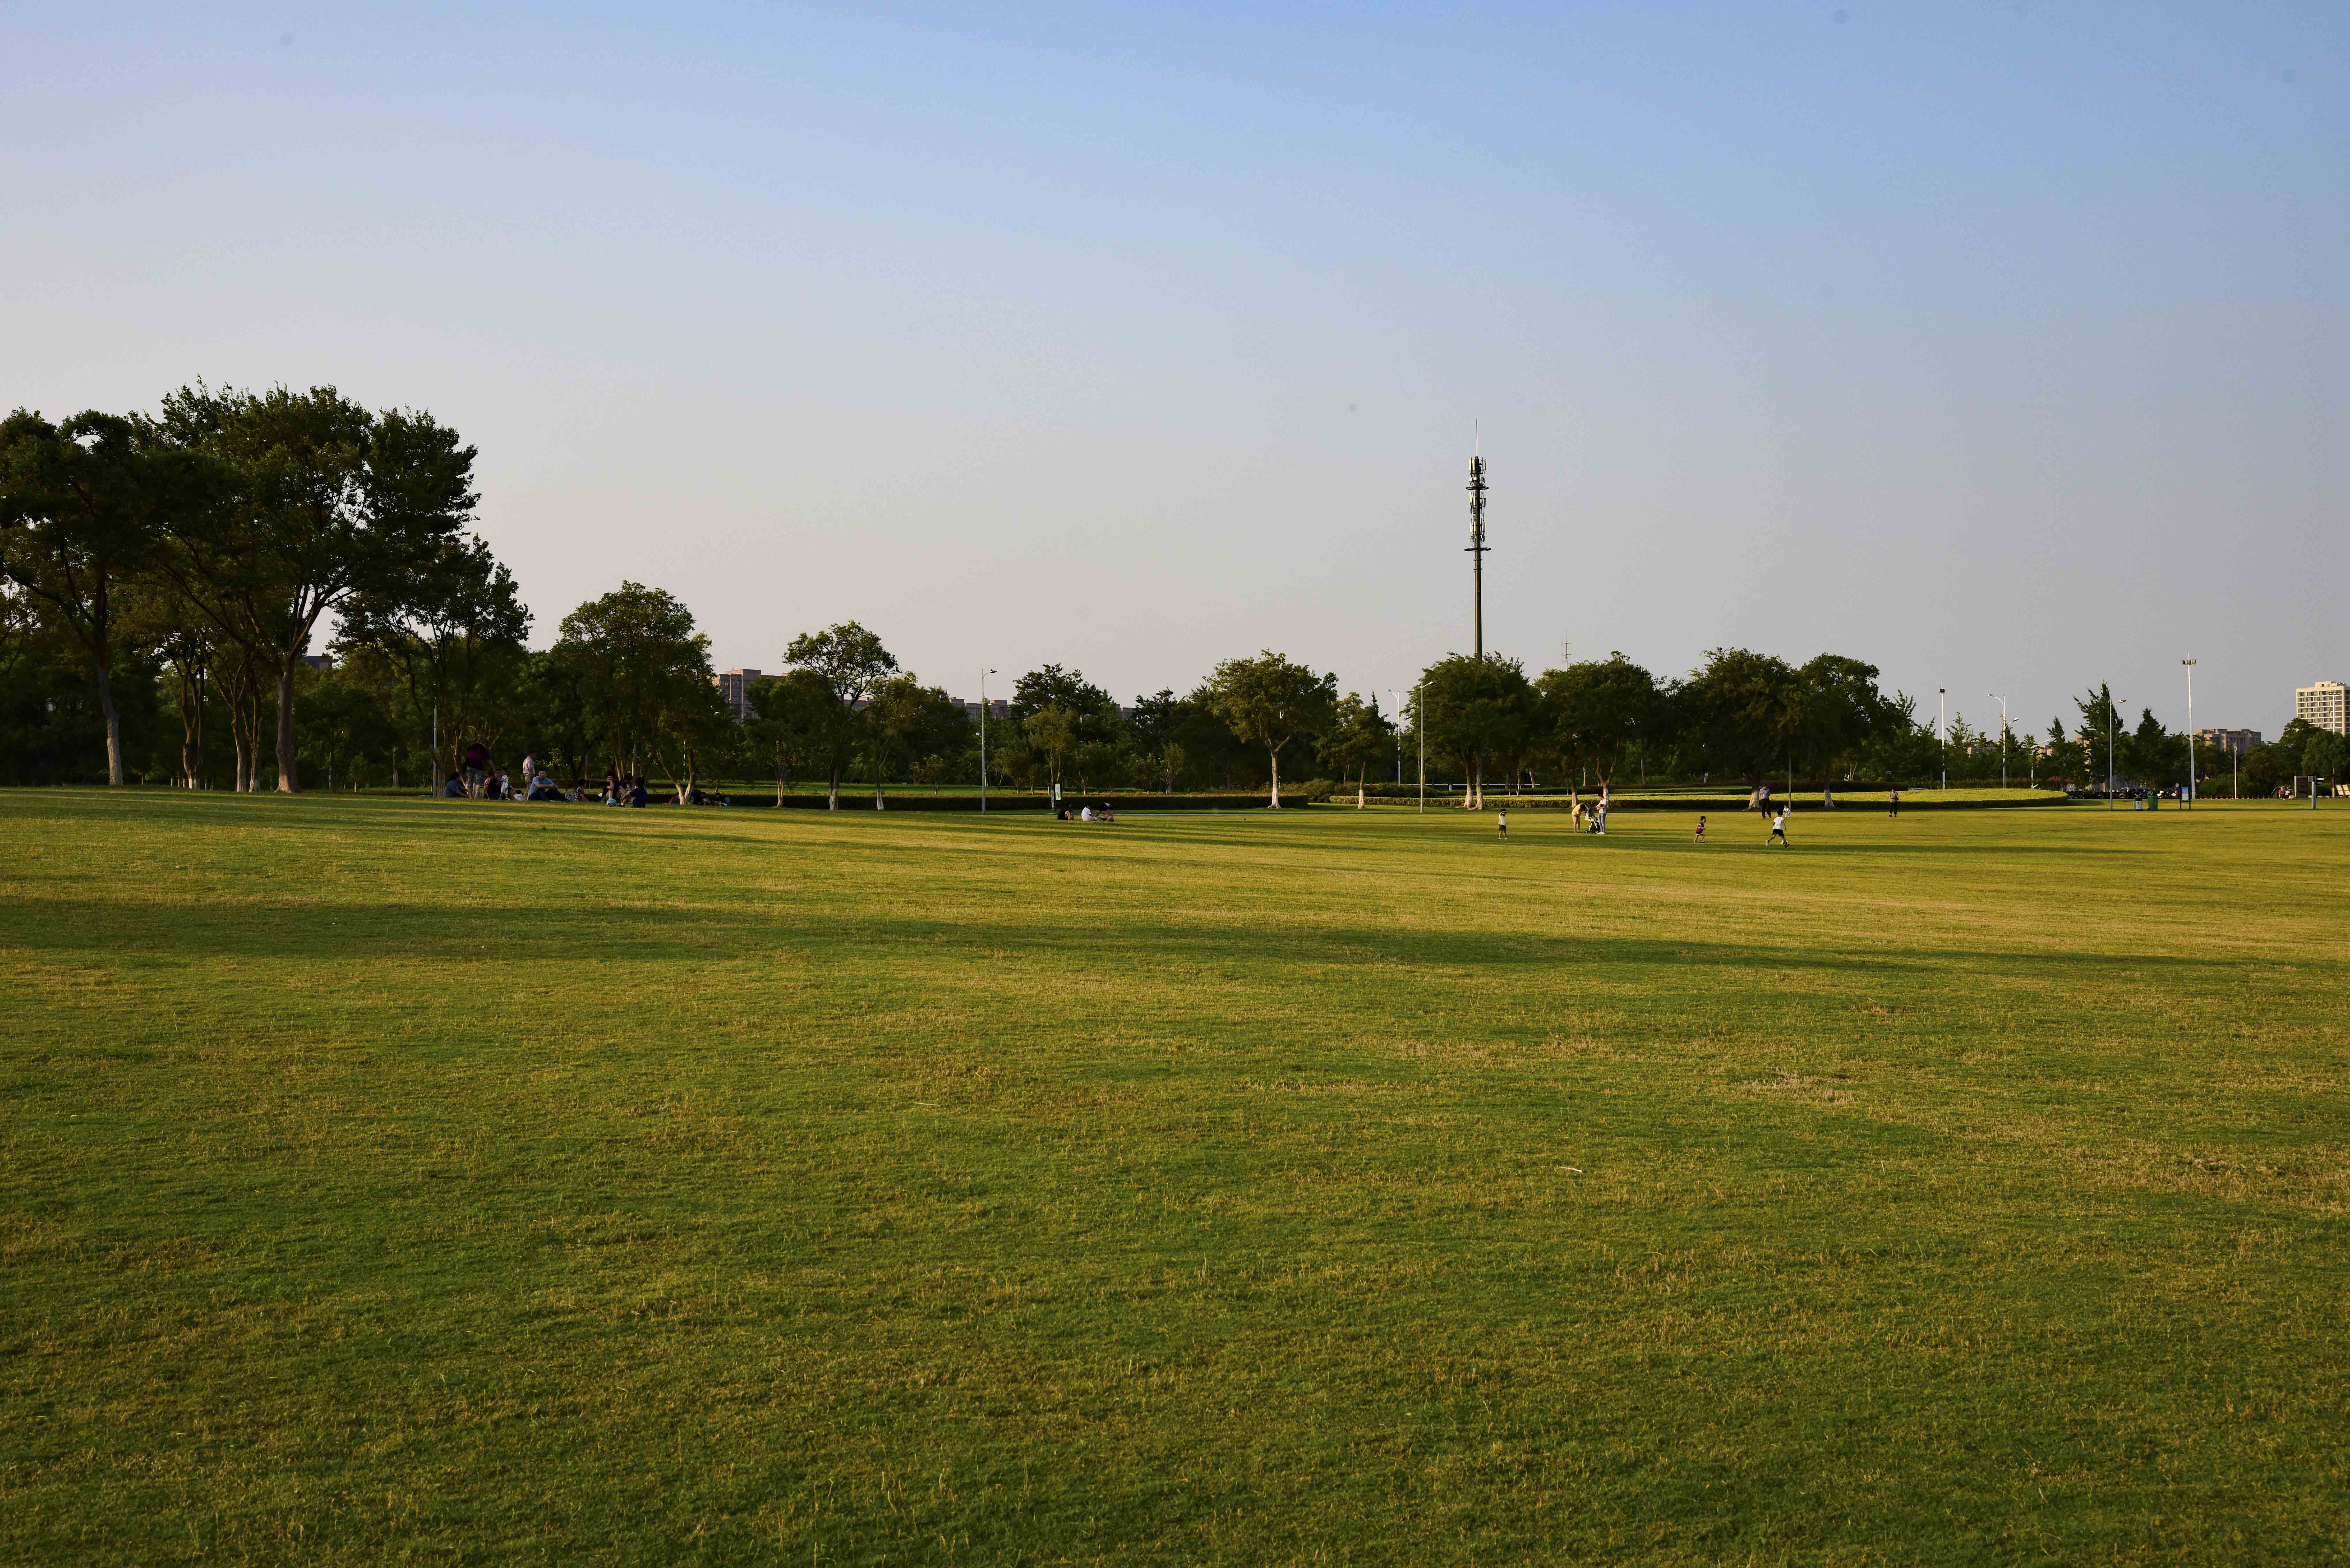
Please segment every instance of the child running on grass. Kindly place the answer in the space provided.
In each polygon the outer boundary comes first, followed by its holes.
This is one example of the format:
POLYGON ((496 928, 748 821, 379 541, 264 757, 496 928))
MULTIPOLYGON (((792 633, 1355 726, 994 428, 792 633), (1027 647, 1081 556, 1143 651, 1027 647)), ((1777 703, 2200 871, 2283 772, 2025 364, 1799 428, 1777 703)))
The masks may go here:
POLYGON ((1766 841, 1766 849, 1773 841, 1783 846, 1791 847, 1785 834, 1786 808, 1782 805, 1773 818, 1770 835, 1766 841))
POLYGON ((1706 840, 1707 816, 1701 814, 1697 821, 1693 843, 1702 845, 1706 840))

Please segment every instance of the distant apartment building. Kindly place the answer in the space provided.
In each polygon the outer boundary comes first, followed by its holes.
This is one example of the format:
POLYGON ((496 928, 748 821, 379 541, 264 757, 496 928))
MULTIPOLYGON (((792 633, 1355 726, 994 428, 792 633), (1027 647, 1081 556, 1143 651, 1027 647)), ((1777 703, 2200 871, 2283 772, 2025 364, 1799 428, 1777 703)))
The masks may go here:
POLYGON ((753 716, 749 701, 749 691, 763 677, 763 672, 755 669, 737 669, 716 673, 712 679, 723 702, 736 722, 743 722, 753 716))
POLYGON ((2264 741, 2261 732, 2245 729, 2207 728, 2195 731, 2197 742, 2220 752, 2241 753, 2261 746, 2264 741))
POLYGON ((2350 734, 2350 688, 2339 681, 2321 680, 2296 690, 2296 717, 2336 734, 2350 734))

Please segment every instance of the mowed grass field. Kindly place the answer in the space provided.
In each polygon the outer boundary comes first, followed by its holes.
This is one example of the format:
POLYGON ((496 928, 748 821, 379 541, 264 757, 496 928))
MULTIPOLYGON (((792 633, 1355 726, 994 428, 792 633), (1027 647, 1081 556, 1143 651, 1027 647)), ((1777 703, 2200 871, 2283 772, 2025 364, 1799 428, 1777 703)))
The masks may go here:
POLYGON ((2350 808, 1798 814, 1790 853, 1735 815, 1700 850, 1681 813, 1619 813, 1604 842, 1529 810, 1497 844, 1491 816, 1335 809, 1066 825, 1025 819, 15 791, 0 794, 0 1556, 18 1562, 2280 1562, 2350 1556, 2350 940, 2340 915, 2350 808))

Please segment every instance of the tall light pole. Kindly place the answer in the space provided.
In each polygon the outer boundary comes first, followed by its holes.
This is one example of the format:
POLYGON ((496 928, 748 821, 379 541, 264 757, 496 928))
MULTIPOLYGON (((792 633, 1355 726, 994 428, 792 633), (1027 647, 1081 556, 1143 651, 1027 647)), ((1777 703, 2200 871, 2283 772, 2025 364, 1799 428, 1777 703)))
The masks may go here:
POLYGON ((1422 686, 1415 686, 1415 711, 1418 733, 1418 750, 1419 812, 1424 815, 1426 801, 1425 730, 1424 695, 1422 686))
POLYGON ((2196 739, 2192 718, 2192 679, 2194 668, 2199 661, 2195 659, 2190 658, 2180 660, 2187 672, 2188 703, 2188 732, 2189 762, 2185 804, 2190 806, 2196 795, 2196 739))
POLYGON ((1947 688, 1937 689, 1939 704, 1939 716, 1938 720, 1940 745, 1940 789, 1947 792, 1947 688))
POLYGON ((983 815, 988 811, 987 796, 988 771, 986 729, 988 711, 988 703, 985 683, 986 677, 997 671, 983 669, 980 683, 982 697, 981 731, 980 741, 981 744, 982 777, 980 783, 980 810, 983 815))
POLYGON ((2008 788, 2007 770, 2007 754, 2009 736, 2009 720, 2004 698, 1995 693, 1988 693, 1990 697, 2000 704, 2002 715, 2002 790, 2008 788))

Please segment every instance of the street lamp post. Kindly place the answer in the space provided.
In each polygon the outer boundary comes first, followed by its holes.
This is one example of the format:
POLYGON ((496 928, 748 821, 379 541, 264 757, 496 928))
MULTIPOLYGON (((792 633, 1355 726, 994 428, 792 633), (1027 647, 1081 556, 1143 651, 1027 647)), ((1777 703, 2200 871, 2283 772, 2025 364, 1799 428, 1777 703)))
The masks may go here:
POLYGON ((1418 736, 1418 761, 1419 812, 1424 815, 1426 799, 1425 731, 1424 693, 1422 688, 1415 686, 1415 710, 1418 736))
POLYGON ((980 742, 982 767, 982 777, 980 783, 980 810, 983 815, 988 811, 987 796, 988 771, 986 728, 989 707, 985 684, 986 677, 997 671, 983 669, 981 677, 982 705, 980 742))
POLYGON ((1947 688, 1938 689, 1939 703, 1938 724, 1940 746, 1940 789, 1947 792, 1947 688))
POLYGON ((2113 691, 2106 694, 2106 811, 2113 811, 2113 691))
POLYGON ((2009 720, 2004 698, 1995 693, 1990 693, 1991 699, 2000 703, 2002 716, 2002 790, 2008 788, 2007 768, 2007 754, 2009 740, 2009 720))
POLYGON ((2196 780, 2196 737, 2192 719, 2192 676, 2198 659, 2190 658, 2180 660, 2187 672, 2188 694, 2188 731, 2189 763, 2185 804, 2190 807, 2197 794, 2196 780))

